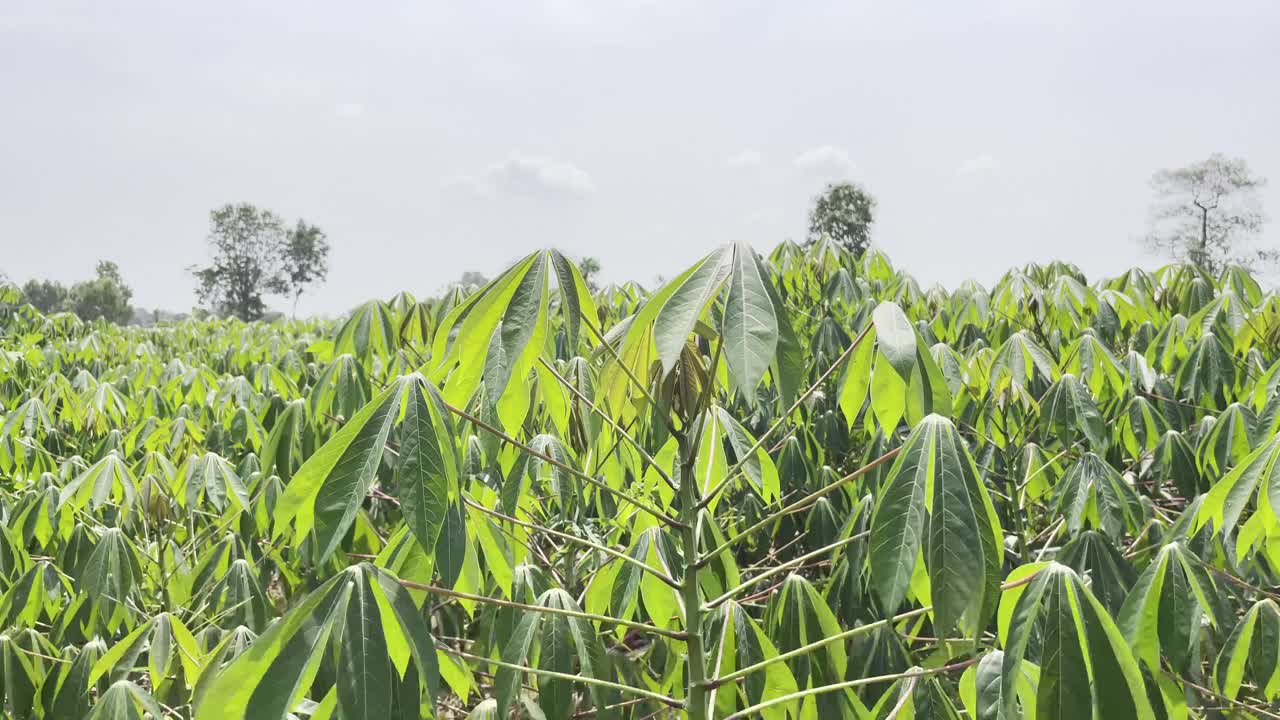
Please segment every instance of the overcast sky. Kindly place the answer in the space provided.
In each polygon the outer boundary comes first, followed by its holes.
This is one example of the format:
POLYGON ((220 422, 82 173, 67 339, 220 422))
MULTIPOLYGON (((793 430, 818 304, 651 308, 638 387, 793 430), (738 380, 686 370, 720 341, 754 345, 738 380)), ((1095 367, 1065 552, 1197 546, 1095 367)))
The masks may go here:
MULTIPOLYGON (((548 245, 600 258, 606 281, 672 276, 720 242, 746 240, 765 253, 783 238, 802 236, 809 201, 828 180, 855 179, 880 199, 874 241, 923 282, 991 281, 1011 264, 1060 258, 1077 262, 1093 276, 1152 261, 1135 242, 1145 229, 1151 172, 1221 152, 1246 158, 1256 172, 1272 178, 1263 202, 1280 217, 1280 2, 989 0, 962 2, 849 2, 837 0, 563 0, 432 2, 156 2, 4 0, 0 4, 0 269, 18 282, 37 275, 70 282, 90 275, 97 258, 116 259, 140 306, 187 310, 195 300, 186 267, 205 261, 208 211, 221 203, 247 201, 323 226, 333 243, 329 281, 301 301, 303 312, 339 313, 364 300, 403 289, 429 295, 468 269, 491 275, 519 254, 548 245)), ((1271 223, 1264 239, 1280 246, 1280 222, 1271 223)))

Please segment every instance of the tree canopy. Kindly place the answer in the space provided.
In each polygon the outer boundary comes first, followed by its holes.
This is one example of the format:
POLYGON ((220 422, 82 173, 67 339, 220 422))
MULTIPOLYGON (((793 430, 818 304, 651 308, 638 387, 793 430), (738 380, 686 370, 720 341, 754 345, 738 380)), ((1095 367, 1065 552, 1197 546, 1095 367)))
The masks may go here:
POLYGON ((54 280, 29 279, 21 288, 22 300, 43 313, 73 312, 81 319, 87 321, 102 319, 118 324, 124 324, 130 321, 133 315, 133 309, 130 304, 132 290, 125 282, 116 263, 109 261, 98 261, 93 279, 75 283, 69 288, 54 280))
POLYGON ((308 286, 326 278, 329 247, 324 231, 300 219, 291 229, 274 213, 246 203, 222 206, 210 213, 209 243, 210 265, 190 268, 198 283, 197 292, 201 302, 216 312, 247 320, 261 319, 267 309, 265 297, 273 295, 290 297, 295 303, 308 286))
POLYGON ((812 242, 825 237, 838 244, 856 257, 862 255, 870 245, 876 207, 876 200, 864 187, 854 182, 831 183, 815 200, 809 215, 808 240, 812 242))

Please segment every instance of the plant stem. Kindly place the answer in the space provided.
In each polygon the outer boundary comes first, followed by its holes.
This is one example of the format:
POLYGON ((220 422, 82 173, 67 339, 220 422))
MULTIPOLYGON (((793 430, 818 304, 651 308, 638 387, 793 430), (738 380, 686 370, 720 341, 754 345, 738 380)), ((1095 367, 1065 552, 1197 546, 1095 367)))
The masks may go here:
POLYGON ((683 703, 677 699, 641 688, 611 682, 583 675, 577 675, 539 669, 474 655, 439 644, 437 649, 464 659, 539 676, 548 677, 571 682, 608 688, 623 693, 627 693, 660 702, 670 707, 677 708, 683 707, 683 703))
POLYGON ((712 609, 722 604, 743 591, 769 578, 791 569, 813 558, 824 555, 844 546, 866 538, 871 534, 869 530, 837 541, 826 546, 797 557, 773 567, 762 573, 753 577, 726 591, 722 595, 707 603, 707 608, 712 609))
MULTIPOLYGON (((829 636, 787 652, 766 659, 727 675, 708 681, 709 686, 716 687, 738 679, 776 663, 807 654, 817 649, 838 641, 845 640, 885 626, 926 614, 933 610, 932 604, 923 607, 900 613, 892 617, 863 625, 829 636)), ((1028 584, 1039 575, 1040 571, 1036 571, 1020 579, 1000 585, 1001 592, 1028 584)))
POLYGON ((614 558, 631 564, 644 572, 648 572, 678 591, 681 587, 679 582, 665 573, 647 564, 614 549, 579 537, 547 528, 533 523, 526 522, 497 511, 489 509, 464 496, 463 501, 466 505, 486 514, 506 522, 600 551, 614 558))
POLYGON ((698 560, 698 565, 703 566, 724 551, 784 516, 792 513, 849 482, 865 474, 896 457, 900 451, 901 447, 892 449, 858 469, 801 499, 767 516, 715 548, 698 560))
POLYGON ((451 404, 444 402, 443 404, 448 411, 486 431, 503 441, 519 449, 526 454, 539 459, 563 470, 609 494, 648 513, 665 524, 675 527, 680 527, 681 522, 649 504, 613 488, 596 478, 533 448, 517 440, 494 426, 451 404))
POLYGON ((697 520, 698 508, 696 490, 696 444, 691 444, 683 431, 678 437, 682 464, 679 481, 680 516, 685 525, 680 531, 685 559, 682 588, 687 646, 688 687, 686 711, 688 720, 708 720, 706 679, 707 675, 706 655, 703 642, 703 609, 698 581, 698 567, 695 561, 698 555, 697 520))
MULTIPOLYGON (((735 478, 742 467, 768 439, 821 385, 852 353, 866 337, 873 326, 869 321, 867 325, 851 344, 811 386, 795 400, 785 413, 779 416, 771 426, 759 437, 754 445, 742 454, 734 466, 730 468, 721 481, 707 492, 699 507, 706 507, 730 481, 735 478)), ((714 373, 714 364, 711 369, 714 373)))
POLYGON ((563 376, 545 358, 539 358, 541 363, 560 383, 599 417, 622 438, 626 440, 672 489, 678 488, 670 475, 647 451, 644 447, 623 428, 563 376))
POLYGON ((974 657, 952 664, 930 669, 913 668, 905 672, 858 679, 808 689, 784 695, 762 702, 730 715, 726 720, 740 720, 753 716, 762 710, 815 695, 858 687, 883 682, 943 673, 966 668, 978 662, 982 658, 974 657))
POLYGON ((631 628, 677 640, 686 640, 686 633, 677 631, 667 630, 648 624, 620 619, 602 615, 555 607, 532 605, 451 590, 427 584, 401 579, 400 584, 404 587, 429 592, 447 597, 473 601, 496 606, 570 617, 575 617, 597 622, 631 628))

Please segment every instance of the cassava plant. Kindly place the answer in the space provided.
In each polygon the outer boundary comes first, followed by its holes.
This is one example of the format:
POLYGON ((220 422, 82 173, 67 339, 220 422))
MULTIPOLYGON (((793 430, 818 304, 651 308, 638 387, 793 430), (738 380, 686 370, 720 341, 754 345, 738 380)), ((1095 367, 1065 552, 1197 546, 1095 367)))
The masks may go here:
POLYGON ((633 284, 591 290, 575 264, 555 250, 532 253, 489 282, 422 301, 407 293, 363 304, 342 321, 190 321, 141 329, 42 314, 0 286, 0 710, 5 718, 407 720, 413 718, 809 719, 1280 718, 1280 515, 1270 491, 1280 489, 1280 299, 1236 267, 1214 276, 1182 264, 1091 283, 1067 263, 1011 269, 992 287, 922 288, 874 249, 856 257, 828 239, 759 256, 747 245, 722 246, 652 291, 633 284))

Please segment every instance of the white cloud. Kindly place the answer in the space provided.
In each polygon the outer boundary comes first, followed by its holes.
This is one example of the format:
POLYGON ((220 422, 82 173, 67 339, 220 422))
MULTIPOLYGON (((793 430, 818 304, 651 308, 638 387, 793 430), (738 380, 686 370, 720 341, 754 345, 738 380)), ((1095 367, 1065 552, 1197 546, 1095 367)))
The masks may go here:
POLYGON ((504 195, 544 198, 555 197, 579 197, 593 194, 598 190, 589 173, 570 162, 551 158, 529 155, 515 151, 502 161, 492 165, 480 175, 458 178, 449 183, 449 187, 485 196, 504 195))
POLYGON ((992 171, 997 167, 996 160, 989 154, 983 153, 967 159, 956 168, 956 175, 969 175, 992 171))
POLYGON ((810 173, 827 176, 847 176, 853 174, 855 166, 845 149, 830 145, 824 145, 807 150, 795 158, 794 163, 797 168, 810 173))
POLYGON ((728 162, 729 166, 735 168, 742 168, 758 166, 763 162, 763 158, 760 152, 752 149, 745 149, 728 158, 728 162))
POLYGON ((364 105, 360 103, 349 103, 341 103, 335 106, 335 114, 338 118, 345 119, 356 119, 361 118, 367 113, 364 105))

